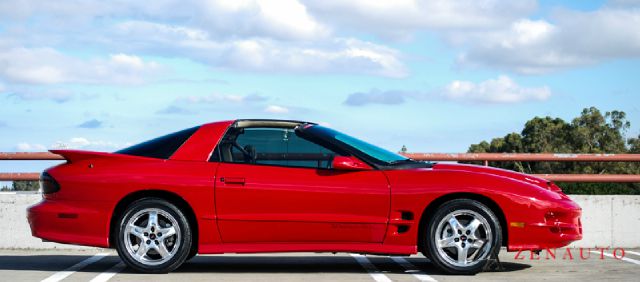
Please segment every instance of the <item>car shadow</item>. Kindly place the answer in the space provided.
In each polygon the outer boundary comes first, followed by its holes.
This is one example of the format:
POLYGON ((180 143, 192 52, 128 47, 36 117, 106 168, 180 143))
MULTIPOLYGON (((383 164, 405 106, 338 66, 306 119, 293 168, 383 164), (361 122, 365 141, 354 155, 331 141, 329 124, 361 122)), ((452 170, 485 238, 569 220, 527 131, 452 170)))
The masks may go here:
MULTIPOLYGON (((194 257, 172 272, 179 273, 316 273, 362 273, 367 271, 352 257, 343 255, 316 255, 312 256, 294 255, 281 256, 277 255, 204 255, 194 257)), ((81 255, 0 255, 0 270, 31 271, 37 271, 58 272, 90 257, 81 255)), ((370 262, 382 273, 411 275, 417 273, 422 273, 430 275, 447 275, 440 271, 427 259, 423 257, 404 257, 404 259, 413 265, 416 269, 408 270, 388 257, 382 256, 367 256, 370 262)), ((101 272, 121 261, 117 256, 112 255, 77 271, 88 273, 101 272)), ((504 262, 502 264, 504 272, 518 271, 531 267, 527 264, 504 262)), ((131 269, 126 268, 120 273, 138 274, 131 269)))
MULTIPOLYGON (((0 270, 31 271, 45 271, 56 272, 61 271, 92 256, 90 255, 11 255, 0 255, 0 270)), ((94 264, 114 263, 120 259, 114 256, 109 256, 100 261, 99 261, 94 264)), ((98 269, 90 265, 79 271, 80 272, 101 272, 105 270, 101 269, 98 269)))
MULTIPOLYGON (((334 273, 361 273, 365 270, 351 256, 311 256, 307 257, 303 256, 264 256, 198 256, 187 262, 174 272, 208 272, 231 273, 311 273, 315 272, 334 273)), ((376 257, 376 260, 370 258, 375 265, 382 270, 387 270, 385 266, 393 266, 394 262, 379 263, 377 259, 385 257, 376 257)))
MULTIPOLYGON (((361 265, 350 256, 273 256, 269 255, 251 256, 234 255, 234 256, 222 255, 218 256, 197 256, 173 272, 188 273, 311 273, 359 273, 366 272, 361 265)), ((382 256, 366 256, 380 272, 394 274, 407 274, 422 273, 430 275, 447 275, 438 269, 427 259, 423 257, 403 258, 414 266, 415 270, 408 270, 388 257, 382 256)), ((503 272, 509 272, 523 270, 531 267, 531 265, 519 263, 502 262, 503 272)))
POLYGON ((491 269, 487 269, 483 272, 510 272, 519 271, 530 268, 532 266, 528 264, 527 264, 508 262, 501 262, 502 268, 503 269, 496 269, 498 268, 491 269))

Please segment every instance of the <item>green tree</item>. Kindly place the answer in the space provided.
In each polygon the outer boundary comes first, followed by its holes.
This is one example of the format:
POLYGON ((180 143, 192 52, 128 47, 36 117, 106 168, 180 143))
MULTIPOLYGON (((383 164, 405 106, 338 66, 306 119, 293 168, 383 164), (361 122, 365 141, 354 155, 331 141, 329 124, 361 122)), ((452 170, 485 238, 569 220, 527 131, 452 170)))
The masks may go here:
POLYGON ((39 182, 37 181, 13 181, 12 188, 15 191, 35 191, 39 190, 39 182))
MULTIPOLYGON (((521 133, 512 133, 500 138, 495 138, 489 143, 485 141, 470 146, 468 152, 477 153, 489 152, 494 153, 640 153, 640 136, 625 141, 626 133, 630 127, 630 123, 626 118, 626 114, 621 111, 613 111, 602 114, 595 106, 583 110, 580 115, 568 123, 562 119, 549 117, 536 117, 526 122, 521 133)), ((491 162, 490 165, 527 173, 566 173, 599 174, 605 173, 618 174, 640 174, 640 165, 636 163, 602 162, 579 163, 569 162, 491 162)), ((636 183, 562 183, 558 184, 568 193, 583 194, 640 194, 640 184, 636 183)))
POLYGON ((640 153, 640 135, 636 138, 631 138, 628 140, 629 152, 630 153, 640 153))

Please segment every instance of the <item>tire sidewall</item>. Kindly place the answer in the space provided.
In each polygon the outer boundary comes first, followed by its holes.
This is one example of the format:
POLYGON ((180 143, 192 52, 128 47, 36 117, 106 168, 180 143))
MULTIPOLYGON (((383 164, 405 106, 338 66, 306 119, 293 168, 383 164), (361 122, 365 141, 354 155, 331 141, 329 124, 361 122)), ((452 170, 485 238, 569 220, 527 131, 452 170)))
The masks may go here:
POLYGON ((130 204, 120 218, 118 222, 118 227, 116 235, 116 248, 120 257, 127 265, 140 272, 151 273, 167 273, 177 268, 185 261, 191 250, 192 238, 191 229, 187 219, 180 209, 165 200, 158 198, 144 198, 130 204), (147 208, 155 208, 163 210, 175 218, 181 230, 180 243, 178 250, 172 258, 164 263, 157 265, 147 265, 137 261, 130 255, 126 248, 124 240, 124 231, 127 223, 134 214, 147 208))
POLYGON ((502 242, 502 230, 498 219, 492 211, 485 205, 477 201, 469 199, 457 199, 445 203, 439 207, 433 217, 430 219, 425 233, 427 237, 422 239, 426 245, 426 249, 429 257, 433 263, 441 269, 451 274, 459 274, 464 275, 475 274, 483 270, 489 259, 500 250, 502 242), (466 267, 455 266, 442 259, 435 244, 434 240, 437 230, 437 224, 447 215, 455 211, 464 209, 471 210, 478 213, 486 219, 491 229, 492 235, 491 248, 486 258, 474 265, 466 267))

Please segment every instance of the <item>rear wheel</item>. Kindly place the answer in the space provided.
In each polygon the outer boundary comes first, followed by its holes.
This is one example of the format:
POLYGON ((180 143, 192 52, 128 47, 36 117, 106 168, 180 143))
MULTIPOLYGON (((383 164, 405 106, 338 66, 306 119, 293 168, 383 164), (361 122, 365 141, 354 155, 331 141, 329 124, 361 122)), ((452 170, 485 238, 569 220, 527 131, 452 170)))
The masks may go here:
POLYGON ((116 248, 121 259, 130 267, 139 272, 152 273, 164 273, 174 270, 182 264, 190 253, 192 240, 191 229, 185 216, 176 206, 162 199, 156 198, 145 198, 134 202, 129 206, 120 219, 116 242, 116 248))
POLYGON ((456 274, 474 274, 482 271, 491 256, 499 251, 501 244, 501 229, 499 221, 493 212, 483 204, 477 201, 469 199, 458 199, 447 202, 441 206, 430 220, 427 226, 426 238, 422 239, 427 255, 437 267, 449 273, 456 274))

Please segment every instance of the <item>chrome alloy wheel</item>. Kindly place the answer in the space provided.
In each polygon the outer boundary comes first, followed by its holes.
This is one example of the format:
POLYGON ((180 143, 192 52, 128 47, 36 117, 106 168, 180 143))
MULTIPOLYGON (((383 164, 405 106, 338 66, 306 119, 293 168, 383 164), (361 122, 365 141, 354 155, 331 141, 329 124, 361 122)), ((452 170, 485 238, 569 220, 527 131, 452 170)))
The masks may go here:
POLYGON ((147 208, 139 211, 130 218, 127 223, 124 232, 124 241, 126 249, 130 256, 140 263, 147 265, 158 265, 166 262, 172 258, 177 252, 180 246, 181 238, 181 231, 177 221, 172 215, 160 209, 154 208, 147 208))
POLYGON ((489 254, 491 249, 492 235, 490 226, 485 218, 475 211, 465 209, 463 210, 456 210, 443 217, 436 227, 435 240, 438 253, 440 257, 450 264, 455 266, 464 267, 472 266, 485 259, 489 254))

